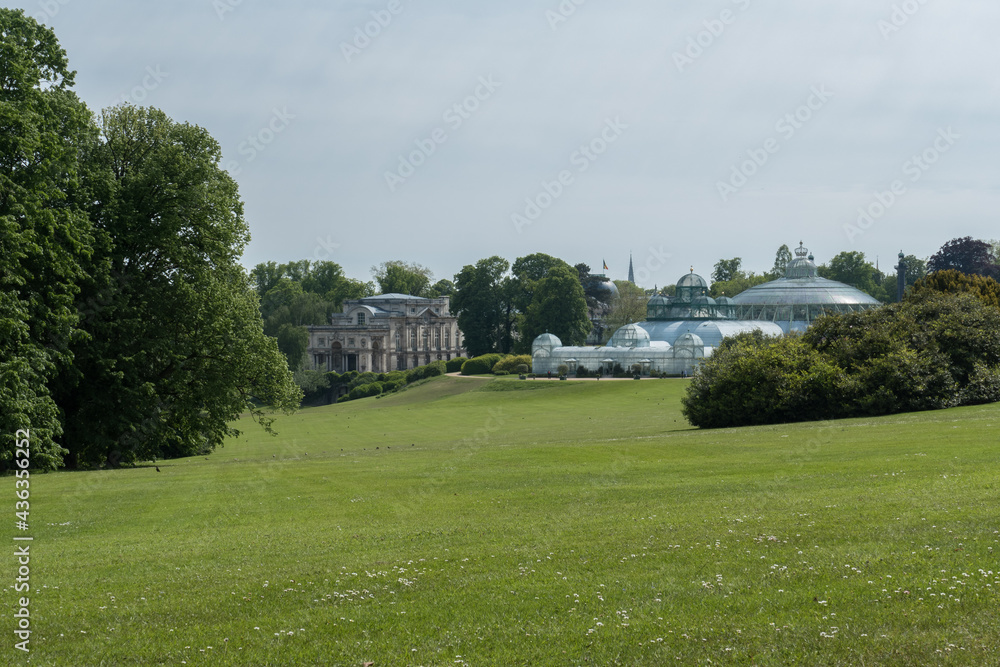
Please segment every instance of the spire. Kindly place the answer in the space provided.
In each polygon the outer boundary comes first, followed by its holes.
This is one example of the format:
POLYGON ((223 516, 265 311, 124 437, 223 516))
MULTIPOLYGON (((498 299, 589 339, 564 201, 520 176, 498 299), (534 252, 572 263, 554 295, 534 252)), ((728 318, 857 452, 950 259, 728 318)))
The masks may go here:
POLYGON ((635 284, 634 273, 633 266, 632 255, 630 252, 630 257, 628 275, 628 281, 633 284, 635 284))

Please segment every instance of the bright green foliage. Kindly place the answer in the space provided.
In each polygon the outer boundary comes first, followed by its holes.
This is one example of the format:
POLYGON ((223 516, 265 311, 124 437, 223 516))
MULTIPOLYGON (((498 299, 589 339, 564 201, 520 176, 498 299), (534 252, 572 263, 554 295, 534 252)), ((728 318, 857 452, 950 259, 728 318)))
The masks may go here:
POLYGON ((920 279, 914 284, 912 292, 914 297, 927 292, 958 293, 971 293, 980 298, 985 304, 1000 308, 1000 283, 991 278, 973 274, 966 274, 956 270, 949 269, 935 272, 920 279))
POLYGON ((499 361, 493 366, 492 371, 495 375, 499 371, 505 371, 510 374, 519 372, 519 366, 527 366, 527 370, 522 372, 530 372, 532 359, 530 355, 512 355, 504 358, 499 361))
POLYGON ((380 292, 384 294, 396 293, 421 297, 428 296, 432 274, 429 269, 418 264, 394 260, 372 267, 372 273, 379 286, 380 292))
POLYGON ((760 275, 753 273, 748 274, 743 274, 727 281, 713 282, 709 293, 712 298, 717 298, 723 296, 732 297, 754 286, 768 282, 773 279, 770 275, 760 275))
POLYGON ((490 353, 472 358, 463 363, 461 370, 462 375, 479 375, 492 373, 493 367, 506 356, 498 353, 490 353))
POLYGON ((69 346, 82 336, 76 304, 85 275, 84 266, 94 243, 90 224, 80 202, 85 200, 79 156, 92 146, 96 137, 89 112, 72 91, 74 75, 52 31, 17 10, 0 8, 0 225, 0 413, 0 432, 5 436, 0 451, 0 467, 12 460, 15 431, 31 429, 32 466, 50 468, 58 464, 65 451, 58 443, 62 428, 52 388, 59 374, 67 373, 73 358, 69 346))
POLYGON ((528 352, 535 338, 544 333, 551 333, 560 338, 564 345, 583 345, 592 326, 588 313, 586 300, 576 270, 562 263, 549 269, 547 275, 536 283, 533 290, 532 300, 521 322, 519 347, 522 352, 528 352))
POLYGON ((498 255, 478 261, 475 265, 466 265, 455 277, 456 291, 451 301, 452 311, 457 314, 458 325, 464 336, 465 347, 473 356, 497 351, 506 352, 510 350, 512 343, 513 308, 510 298, 510 288, 505 276, 510 264, 498 255))

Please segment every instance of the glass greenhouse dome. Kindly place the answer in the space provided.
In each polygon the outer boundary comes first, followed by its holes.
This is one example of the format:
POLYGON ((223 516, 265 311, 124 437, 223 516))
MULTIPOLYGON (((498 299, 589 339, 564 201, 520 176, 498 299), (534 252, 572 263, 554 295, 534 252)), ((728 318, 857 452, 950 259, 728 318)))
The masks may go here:
POLYGON ((733 317, 741 319, 776 322, 784 330, 804 330, 811 322, 824 313, 846 313, 866 310, 882 305, 877 299, 851 286, 835 281, 819 277, 813 257, 801 243, 795 252, 796 257, 787 264, 785 277, 780 279, 750 288, 732 298, 733 317))

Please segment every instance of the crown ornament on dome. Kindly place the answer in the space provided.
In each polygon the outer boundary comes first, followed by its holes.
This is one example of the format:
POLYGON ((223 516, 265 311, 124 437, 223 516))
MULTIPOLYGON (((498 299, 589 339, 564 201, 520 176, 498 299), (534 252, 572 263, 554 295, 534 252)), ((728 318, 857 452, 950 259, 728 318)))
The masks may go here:
POLYGON ((802 258, 806 257, 809 253, 808 249, 804 247, 804 242, 800 240, 800 245, 796 250, 795 248, 795 253, 797 257, 802 258))

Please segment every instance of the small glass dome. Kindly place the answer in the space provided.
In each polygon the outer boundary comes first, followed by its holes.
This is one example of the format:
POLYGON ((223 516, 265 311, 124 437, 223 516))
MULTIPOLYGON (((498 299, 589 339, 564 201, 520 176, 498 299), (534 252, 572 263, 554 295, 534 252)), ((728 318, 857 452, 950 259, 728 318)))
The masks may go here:
POLYGON ((544 348, 553 349, 558 347, 562 347, 562 341, 556 336, 550 333, 546 333, 538 336, 533 342, 532 347, 536 349, 539 348, 544 348))
POLYGON ((705 345, 704 341, 698 336, 692 333, 685 333, 677 339, 674 346, 677 347, 688 347, 703 348, 705 345))
POLYGON ((650 347, 650 338, 648 333, 641 327, 635 324, 628 324, 617 330, 608 342, 608 347, 620 347, 633 348, 650 347))
POLYGON ((785 278, 793 279, 804 278, 810 278, 818 276, 818 271, 812 256, 800 241, 800 246, 795 250, 796 258, 788 262, 786 269, 785 278))

